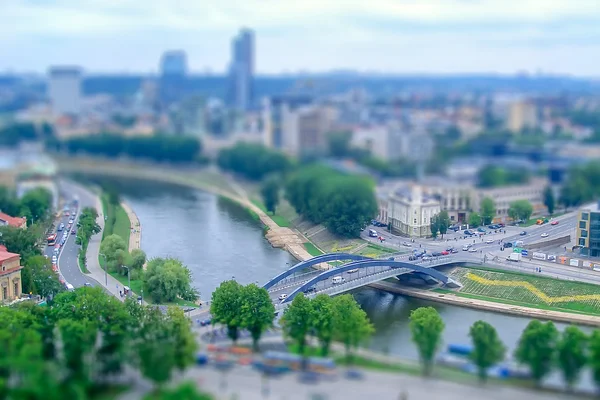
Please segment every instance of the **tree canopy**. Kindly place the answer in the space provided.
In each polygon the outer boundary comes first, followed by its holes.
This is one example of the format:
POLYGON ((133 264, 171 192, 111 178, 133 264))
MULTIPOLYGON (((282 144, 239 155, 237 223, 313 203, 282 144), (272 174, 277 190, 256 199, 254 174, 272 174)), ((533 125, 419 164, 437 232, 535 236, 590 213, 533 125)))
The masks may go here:
POLYGON ((443 330, 445 326, 438 312, 433 307, 421 307, 411 312, 409 322, 413 342, 416 344, 425 375, 429 375, 432 370, 434 358, 441 344, 443 330))
POLYGON ((291 160, 282 153, 258 144, 246 143, 240 142, 232 147, 221 150, 218 155, 217 162, 218 166, 224 170, 233 172, 251 180, 261 180, 265 177, 272 174, 284 174, 291 170, 292 166, 291 160))
POLYGON ((478 183, 479 187, 485 188, 505 186, 515 184, 524 184, 528 182, 530 178, 530 174, 528 172, 521 169, 509 169, 492 165, 488 165, 480 169, 478 173, 478 183))
POLYGON ((484 321, 477 321, 470 327, 469 335, 473 344, 473 350, 469 357, 477 367, 479 376, 482 381, 487 380, 487 373, 488 369, 503 360, 505 355, 506 349, 502 342, 499 338, 496 329, 488 323, 484 321))
POLYGON ((483 225, 491 224, 493 220, 496 215, 496 207, 494 202, 490 197, 486 197, 481 201, 480 208, 480 213, 483 225))
POLYGON ((556 360, 556 345, 558 338, 558 332, 555 326, 552 322, 543 323, 533 319, 524 330, 519 340, 515 353, 516 359, 529 367, 533 378, 538 385, 541 384, 542 379, 549 374, 556 360))
POLYGON ((533 212, 533 205, 529 201, 525 200, 517 200, 510 203, 508 211, 508 215, 514 220, 518 220, 527 221, 531 216, 533 212))
POLYGON ((184 300, 193 301, 197 300, 199 296, 197 289, 192 286, 192 278, 190 270, 178 259, 167 257, 169 258, 154 258, 147 263, 146 270, 143 275, 143 284, 145 292, 149 295, 155 303, 173 302, 180 298, 184 300))

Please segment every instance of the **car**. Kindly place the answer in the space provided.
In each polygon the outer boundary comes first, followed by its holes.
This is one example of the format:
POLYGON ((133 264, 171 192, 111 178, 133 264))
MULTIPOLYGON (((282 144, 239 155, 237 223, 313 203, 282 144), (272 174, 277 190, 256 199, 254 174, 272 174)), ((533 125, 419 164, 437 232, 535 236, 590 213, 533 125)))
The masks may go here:
POLYGON ((441 255, 449 255, 451 251, 452 250, 445 250, 441 252, 441 255))
POLYGON ((279 295, 278 299, 281 301, 285 300, 287 298, 287 294, 282 294, 280 295, 279 295))
POLYGON ((403 243, 402 241, 402 245, 406 247, 411 247, 411 244, 408 242, 404 241, 403 243))
POLYGON ((546 238, 550 235, 547 233, 542 233, 541 236, 542 238, 546 238))
POLYGON ((369 232, 369 237, 378 237, 378 233, 374 230, 370 229, 369 232))
POLYGON ((419 258, 415 255, 412 255, 408 257, 409 261, 414 261, 418 259, 419 258))
POLYGON ((349 270, 346 272, 350 274, 358 272, 360 270, 357 268, 349 270))
POLYGON ((513 247, 513 243, 511 242, 505 242, 503 245, 504 248, 511 248, 513 247))
POLYGON ((487 232, 486 231, 486 229, 482 227, 480 227, 476 229, 478 230, 476 231, 483 233, 487 232))
POLYGON ((77 235, 75 234, 77 233, 75 229, 73 229, 72 231, 71 229, 71 234, 73 235, 77 235))
POLYGON ((494 242, 494 240, 492 239, 488 239, 484 242, 487 244, 493 244, 494 242))
POLYGON ((72 226, 72 224, 68 224, 66 228, 67 231, 71 230, 72 226))
POLYGON ((462 249, 464 251, 468 251, 472 246, 471 244, 467 244, 463 246, 462 249))
POLYGON ((438 257, 442 255, 442 253, 440 252, 433 252, 432 255, 434 257, 438 257))
POLYGON ((60 249, 61 245, 58 243, 56 244, 55 245, 55 249, 60 249))
POLYGON ((547 258, 548 261, 554 261, 556 260, 556 256, 554 255, 548 255, 547 258))
POLYGON ((559 223, 559 221, 557 220, 553 220, 551 223, 551 225, 558 225, 559 223))
POLYGON ((528 235, 527 234, 527 232, 525 231, 521 231, 519 235, 522 236, 528 235))
POLYGON ((63 231, 65 226, 64 223, 62 223, 58 226, 57 230, 58 232, 63 231))
POLYGON ((89 287, 91 287, 91 284, 89 282, 85 282, 84 285, 84 286, 89 287))
POLYGON ((54 255, 52 257, 52 263, 56 263, 57 261, 57 257, 58 256, 54 255))
POLYGON ((457 249, 453 249, 452 248, 451 253, 454 254, 458 253, 458 250, 457 249))
POLYGON ((501 223, 497 224, 498 228, 504 228, 506 225, 504 223, 501 223))
POLYGON ((472 253, 477 252, 477 248, 476 250, 474 247, 470 247, 468 251, 472 253))
POLYGON ((446 251, 450 252, 454 249, 453 246, 450 246, 446 248, 446 251))
POLYGON ((69 220, 69 225, 72 225, 74 222, 74 220, 72 219, 69 220))
POLYGON ((66 211, 64 215, 66 216, 70 216, 70 215, 69 211, 66 211))
POLYGON ((431 256, 425 255, 420 258, 424 261, 427 261, 432 259, 431 256))
POLYGON ((489 227, 487 228, 492 229, 498 229, 498 225, 494 224, 492 224, 487 226, 489 227))
POLYGON ((315 292, 317 290, 315 286, 314 286, 304 289, 303 293, 307 294, 310 293, 315 292))

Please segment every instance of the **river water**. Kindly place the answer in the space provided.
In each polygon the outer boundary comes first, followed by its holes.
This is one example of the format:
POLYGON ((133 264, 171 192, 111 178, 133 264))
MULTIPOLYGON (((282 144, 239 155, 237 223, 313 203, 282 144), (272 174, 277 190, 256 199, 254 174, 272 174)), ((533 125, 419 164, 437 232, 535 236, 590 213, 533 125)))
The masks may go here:
MULTIPOLYGON (((223 280, 234 278, 242 284, 253 283, 262 284, 297 261, 286 251, 273 248, 264 237, 260 223, 256 221, 243 209, 238 206, 209 193, 177 186, 151 182, 110 179, 111 183, 119 189, 121 194, 137 214, 142 226, 142 248, 150 258, 172 256, 179 258, 192 271, 194 284, 200 291, 202 300, 209 300, 212 292, 223 280)), ((431 306, 438 310, 445 323, 444 344, 469 344, 468 329, 476 320, 484 320, 495 326, 511 355, 522 331, 530 320, 516 317, 457 307, 394 295, 364 287, 352 294, 367 313, 377 330, 368 345, 378 351, 413 359, 417 358, 416 350, 410 339, 408 320, 411 311, 421 306, 431 306)), ((587 375, 582 386, 591 387, 591 383, 587 375)), ((557 324, 558 329, 564 329, 565 324, 557 324)), ((560 384, 560 379, 554 378, 553 383, 560 384)))

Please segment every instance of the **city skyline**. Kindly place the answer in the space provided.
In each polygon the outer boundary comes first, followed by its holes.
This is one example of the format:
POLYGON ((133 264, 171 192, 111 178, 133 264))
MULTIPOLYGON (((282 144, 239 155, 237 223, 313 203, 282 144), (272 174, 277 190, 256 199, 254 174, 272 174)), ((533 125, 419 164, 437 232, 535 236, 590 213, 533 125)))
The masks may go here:
POLYGON ((0 71, 44 73, 51 65, 79 65, 91 73, 158 73, 161 54, 174 48, 186 51, 190 72, 225 73, 230 60, 230 41, 245 25, 256 33, 256 74, 270 74, 345 70, 399 74, 460 74, 485 73, 514 74, 522 71, 594 77, 600 76, 595 66, 600 60, 600 8, 595 0, 520 0, 517 5, 495 0, 432 0, 421 2, 406 0, 373 0, 366 9, 363 2, 352 0, 323 3, 311 0, 296 4, 269 1, 236 3, 231 0, 198 4, 192 1, 183 1, 175 5, 166 0, 151 0, 151 6, 130 0, 110 1, 83 0, 75 3, 64 0, 17 0, 0 6, 0 71))

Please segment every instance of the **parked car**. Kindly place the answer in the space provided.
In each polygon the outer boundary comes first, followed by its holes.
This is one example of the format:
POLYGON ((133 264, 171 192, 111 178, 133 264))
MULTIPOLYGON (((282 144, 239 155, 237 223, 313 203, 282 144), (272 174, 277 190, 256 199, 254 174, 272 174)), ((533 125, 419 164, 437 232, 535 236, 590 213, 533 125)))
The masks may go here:
POLYGON ((432 257, 427 255, 425 255, 420 258, 424 261, 427 261, 432 259, 432 257))
POLYGON ((441 255, 449 255, 451 250, 449 251, 450 250, 445 250, 441 252, 441 255))
POLYGON ((432 257, 437 257, 442 256, 442 253, 440 252, 433 252, 432 255, 432 257))
POLYGON ((483 233, 487 232, 485 228, 481 227, 480 227, 476 229, 478 230, 476 231, 483 233))
POLYGON ((463 246, 462 249, 464 251, 469 251, 469 250, 472 246, 471 244, 467 244, 463 246))
POLYGON ((528 234, 527 233, 526 231, 521 231, 520 234, 520 236, 524 236, 528 234))
POLYGON ((316 287, 314 286, 307 288, 303 291, 303 293, 308 294, 316 291, 316 287))
POLYGON ((457 249, 453 249, 450 251, 453 255, 454 254, 458 253, 458 250, 457 249))
POLYGON ((278 299, 281 301, 285 300, 287 298, 287 294, 282 294, 280 295, 279 295, 278 299))

